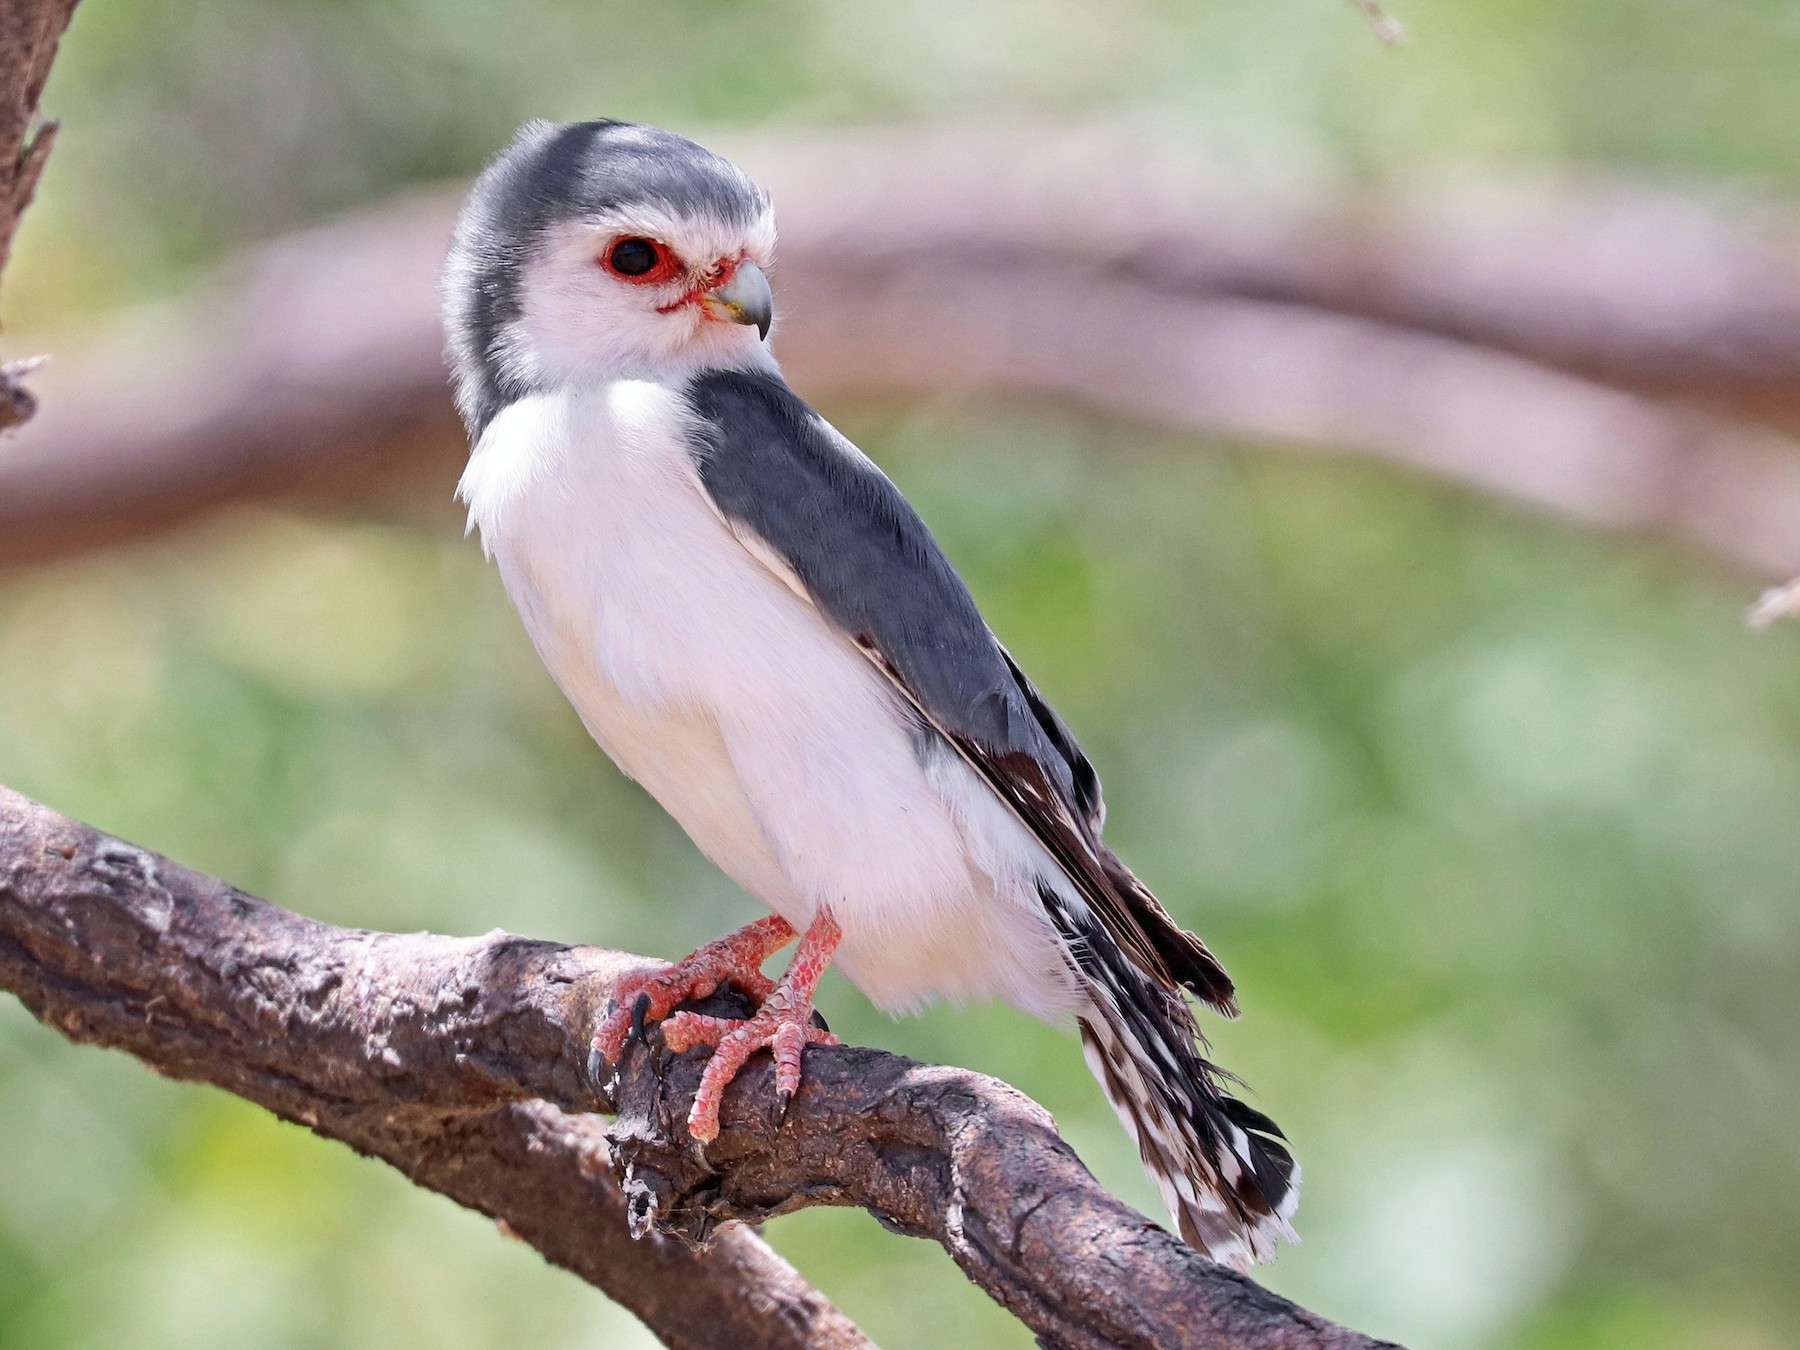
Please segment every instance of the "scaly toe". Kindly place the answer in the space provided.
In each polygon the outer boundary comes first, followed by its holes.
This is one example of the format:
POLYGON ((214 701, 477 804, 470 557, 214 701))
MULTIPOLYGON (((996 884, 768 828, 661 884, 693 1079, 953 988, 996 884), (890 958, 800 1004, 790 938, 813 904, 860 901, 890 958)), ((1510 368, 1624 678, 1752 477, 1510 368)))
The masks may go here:
POLYGON ((727 1035, 749 1024, 747 1020, 717 1017, 682 1009, 672 1014, 661 1023, 664 1045, 673 1053, 681 1053, 698 1045, 718 1045, 727 1035))
POLYGON ((647 1021, 658 1020, 681 1001, 682 996, 671 987, 667 979, 677 968, 672 967, 655 975, 630 977, 621 981, 615 993, 614 1005, 596 1029, 593 1038, 594 1048, 607 1063, 616 1065, 629 1038, 642 1038, 647 1021))
POLYGON ((728 982, 738 987, 760 1007, 777 986, 759 967, 762 961, 794 938, 794 930, 783 920, 772 915, 703 947, 676 964, 653 973, 632 975, 618 981, 613 1008, 594 1031, 594 1048, 608 1063, 617 1064, 628 1039, 643 1040, 648 1022, 664 1020, 683 1002, 709 997, 728 982))
POLYGON ((665 1043, 675 1050, 693 1044, 712 1043, 716 1048, 702 1075, 689 1116, 689 1133, 702 1144, 713 1142, 720 1132, 720 1112, 724 1092, 750 1057, 759 1049, 770 1048, 776 1060, 776 1122, 784 1120, 787 1106, 800 1087, 803 1051, 808 1044, 840 1045, 839 1038, 811 1024, 809 1012, 764 1010, 748 1021, 737 1022, 683 1012, 664 1025, 665 1043), (684 1044, 680 1048, 668 1039, 671 1026, 684 1044))

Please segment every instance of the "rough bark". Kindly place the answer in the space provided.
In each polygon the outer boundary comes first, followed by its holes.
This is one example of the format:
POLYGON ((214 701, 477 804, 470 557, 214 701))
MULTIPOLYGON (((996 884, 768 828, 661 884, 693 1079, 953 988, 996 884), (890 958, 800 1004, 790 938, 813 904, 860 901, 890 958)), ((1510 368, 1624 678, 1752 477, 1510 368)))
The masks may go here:
POLYGON ((831 1348, 867 1345, 859 1331, 736 1220, 760 1221, 811 1204, 861 1205, 894 1230, 938 1240, 973 1280, 1027 1323, 1046 1346, 1289 1350, 1383 1345, 1325 1321, 1202 1257, 1104 1192, 1059 1137, 1047 1113, 1004 1083, 867 1049, 811 1049, 803 1088, 779 1126, 771 1117, 772 1069, 760 1056, 727 1095, 721 1136, 702 1158, 683 1128, 704 1055, 671 1058, 634 1046, 616 1078, 589 1063, 589 1032, 619 975, 646 966, 646 958, 492 933, 476 940, 344 930, 309 921, 0 789, 0 984, 69 1039, 127 1050, 169 1077, 212 1083, 396 1167, 411 1179, 496 1218, 544 1254, 625 1304, 673 1347, 831 1348), (611 1140, 593 1112, 617 1113, 611 1140))
MULTIPOLYGON (((1663 533, 1784 579, 1800 567, 1800 211, 1694 189, 1685 196, 1617 183, 1462 184, 1414 194, 1293 193, 1241 181, 1187 147, 1105 135, 1082 138, 898 131, 721 143, 768 183, 781 209, 777 345, 796 388, 819 403, 996 392, 1057 399, 1144 421, 1317 450, 1354 450, 1590 522, 1663 533)), ((431 474, 437 501, 464 451, 447 399, 434 288, 459 190, 410 197, 257 251, 178 309, 128 317, 102 341, 64 356, 42 381, 57 400, 0 463, 0 562, 27 560, 155 529, 245 496, 344 501, 431 474)))
MULTIPOLYGON (((61 35, 67 27, 77 0, 0 0, 0 273, 5 267, 19 220, 32 198, 55 139, 56 123, 39 121, 39 103, 61 35)), ((35 414, 36 402, 20 382, 36 365, 29 360, 0 365, 0 431, 21 424, 35 414)))

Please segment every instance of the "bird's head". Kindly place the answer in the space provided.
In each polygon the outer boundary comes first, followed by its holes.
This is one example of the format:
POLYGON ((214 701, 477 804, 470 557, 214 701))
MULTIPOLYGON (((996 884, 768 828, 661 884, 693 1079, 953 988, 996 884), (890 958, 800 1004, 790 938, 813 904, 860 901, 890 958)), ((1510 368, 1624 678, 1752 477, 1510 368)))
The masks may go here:
POLYGON ((463 415, 475 435, 502 406, 533 393, 621 376, 657 376, 686 369, 773 365, 765 344, 773 303, 766 275, 775 236, 772 208, 763 192, 738 167, 681 136, 648 126, 599 121, 562 125, 530 123, 477 181, 460 218, 445 278, 445 311, 463 415))

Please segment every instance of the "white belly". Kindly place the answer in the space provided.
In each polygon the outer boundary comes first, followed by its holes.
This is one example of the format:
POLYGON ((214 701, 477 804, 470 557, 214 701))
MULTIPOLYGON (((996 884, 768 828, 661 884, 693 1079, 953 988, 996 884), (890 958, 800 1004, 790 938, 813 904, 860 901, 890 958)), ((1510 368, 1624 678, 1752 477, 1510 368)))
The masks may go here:
POLYGON ((502 412, 477 447, 461 491, 541 656, 593 735, 620 767, 643 785, 731 877, 800 929, 828 902, 845 932, 837 963, 877 1003, 898 1011, 939 994, 958 999, 997 996, 1040 1015, 1055 1016, 1068 1006, 1069 992, 1030 879, 1048 860, 972 772, 952 757, 921 763, 899 693, 825 618, 741 545, 704 496, 678 434, 678 395, 659 384, 623 382, 590 391, 529 399, 502 412))

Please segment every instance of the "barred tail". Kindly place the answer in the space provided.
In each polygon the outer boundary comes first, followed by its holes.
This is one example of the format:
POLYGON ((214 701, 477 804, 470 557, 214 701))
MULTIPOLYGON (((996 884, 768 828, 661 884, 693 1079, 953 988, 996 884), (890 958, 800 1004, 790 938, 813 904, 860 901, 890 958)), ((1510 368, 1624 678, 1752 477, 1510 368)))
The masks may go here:
POLYGON ((1165 990, 1130 961, 1102 925, 1056 896, 1043 897, 1062 934, 1090 1005, 1077 1018, 1088 1064, 1133 1139, 1183 1238, 1216 1261, 1241 1269, 1273 1257, 1278 1238, 1298 1241, 1289 1222, 1297 1208, 1300 1170, 1273 1121, 1221 1090, 1229 1077, 1201 1056, 1203 1042, 1189 1005, 1180 993, 1165 990))

